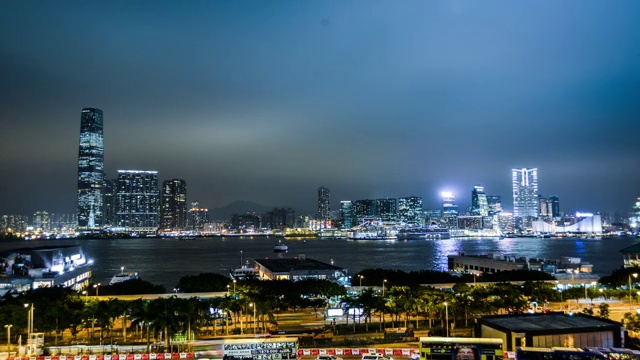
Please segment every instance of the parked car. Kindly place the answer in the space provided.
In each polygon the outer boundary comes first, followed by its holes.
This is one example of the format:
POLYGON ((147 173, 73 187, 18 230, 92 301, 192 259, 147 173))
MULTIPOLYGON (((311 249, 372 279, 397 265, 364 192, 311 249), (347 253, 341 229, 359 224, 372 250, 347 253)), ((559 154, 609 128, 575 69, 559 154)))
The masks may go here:
POLYGON ((343 358, 335 356, 336 355, 318 355, 320 356, 316 357, 316 360, 343 360, 343 358))

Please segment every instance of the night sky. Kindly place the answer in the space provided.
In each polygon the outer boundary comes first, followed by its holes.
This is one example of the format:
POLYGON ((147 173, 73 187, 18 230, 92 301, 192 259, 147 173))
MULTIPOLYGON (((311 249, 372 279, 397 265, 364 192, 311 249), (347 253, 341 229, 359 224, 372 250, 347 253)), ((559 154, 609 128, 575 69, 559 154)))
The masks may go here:
POLYGON ((561 211, 629 211, 640 191, 640 2, 634 1, 259 1, 0 1, 0 214, 31 214, 38 210, 68 213, 76 212, 77 161, 81 108, 96 107, 104 110, 106 178, 115 178, 117 169, 158 170, 160 180, 179 178, 187 181, 189 201, 198 199, 202 205, 213 209, 237 200, 314 210, 319 185, 330 188, 333 210, 342 200, 423 195, 426 208, 438 208, 440 191, 453 191, 462 209, 470 205, 472 186, 482 184, 488 194, 502 195, 504 208, 512 209, 511 168, 538 167, 540 194, 560 196, 561 211))

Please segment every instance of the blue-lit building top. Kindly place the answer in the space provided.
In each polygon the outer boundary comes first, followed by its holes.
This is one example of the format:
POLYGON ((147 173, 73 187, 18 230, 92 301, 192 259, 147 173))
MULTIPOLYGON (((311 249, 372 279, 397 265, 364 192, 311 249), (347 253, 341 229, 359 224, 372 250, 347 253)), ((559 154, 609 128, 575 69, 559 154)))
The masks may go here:
POLYGON ((348 201, 341 201, 341 207, 342 229, 350 229, 358 224, 355 222, 357 221, 356 216, 355 206, 352 202, 347 200, 348 201))
POLYGON ((94 108, 83 108, 81 114, 81 122, 79 148, 78 163, 78 184, 77 189, 78 203, 78 227, 82 229, 96 229, 101 227, 103 223, 103 199, 104 173, 104 151, 103 128, 103 114, 102 110, 94 108))
POLYGON ((512 169, 513 203, 514 204, 513 213, 514 218, 537 218, 539 213, 538 190, 538 181, 537 168, 522 168, 520 169, 512 169))
POLYGON ((476 185, 472 191, 472 201, 471 216, 488 216, 489 212, 489 208, 487 196, 484 190, 484 186, 476 185))

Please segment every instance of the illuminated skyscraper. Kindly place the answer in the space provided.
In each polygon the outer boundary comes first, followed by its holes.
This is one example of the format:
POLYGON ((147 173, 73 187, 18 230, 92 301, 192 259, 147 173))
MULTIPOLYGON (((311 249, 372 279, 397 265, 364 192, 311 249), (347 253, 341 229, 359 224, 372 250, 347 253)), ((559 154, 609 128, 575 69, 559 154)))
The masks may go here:
POLYGON ((476 216, 488 216, 489 212, 489 207, 487 197, 482 186, 474 186, 474 189, 472 191, 472 202, 471 215, 476 216))
POLYGON ((559 218, 560 216, 559 197, 557 196, 550 196, 549 199, 551 201, 552 211, 552 217, 555 218, 559 218))
POLYGON ((164 230, 183 230, 186 228, 187 214, 187 188, 185 180, 175 179, 163 181, 161 193, 161 214, 160 227, 164 230))
POLYGON ((103 223, 103 199, 104 173, 104 154, 103 131, 103 114, 102 110, 93 108, 83 108, 81 114, 81 123, 78 162, 78 184, 77 189, 78 203, 78 227, 82 229, 97 229, 101 227, 103 223))
POLYGON ((512 169, 513 201, 514 206, 513 211, 514 221, 525 221, 524 225, 527 225, 531 219, 537 218, 539 210, 538 193, 538 181, 537 168, 523 168, 519 169, 512 169))
POLYGON ((345 229, 350 229, 356 225, 356 214, 355 207, 351 201, 341 201, 341 206, 342 228, 345 229))
POLYGON ((502 210, 501 201, 501 197, 497 195, 487 195, 487 200, 489 208, 489 215, 494 215, 499 214, 502 210))
POLYGON ((454 217, 458 215, 458 206, 455 202, 455 196, 450 192, 441 192, 442 200, 442 217, 454 217))
POLYGON ((376 216, 380 218, 383 222, 387 223, 391 223, 396 221, 397 213, 397 203, 396 199, 388 198, 382 199, 376 199, 376 216))
POLYGON ((116 194, 116 206, 117 226, 136 231, 155 231, 158 226, 159 198, 157 171, 118 170, 118 180, 116 194))
POLYGON ((330 221, 330 190, 325 187, 319 187, 318 190, 318 205, 317 220, 324 222, 330 221))
POLYGON ((403 197, 398 199, 398 219, 401 223, 418 225, 421 224, 423 219, 422 198, 415 196, 409 197, 403 197))

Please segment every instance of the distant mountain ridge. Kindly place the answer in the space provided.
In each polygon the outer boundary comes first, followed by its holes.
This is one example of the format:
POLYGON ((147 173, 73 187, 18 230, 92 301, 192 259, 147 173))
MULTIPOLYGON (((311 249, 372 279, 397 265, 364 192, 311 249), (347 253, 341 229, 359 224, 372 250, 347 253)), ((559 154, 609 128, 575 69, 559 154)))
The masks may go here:
POLYGON ((237 214, 254 213, 259 216, 276 208, 292 208, 295 212, 296 215, 303 215, 312 214, 309 211, 289 206, 268 206, 249 201, 236 201, 222 207, 210 209, 209 214, 211 220, 229 220, 233 214, 237 214))

